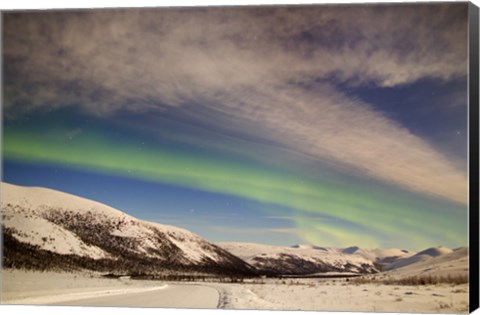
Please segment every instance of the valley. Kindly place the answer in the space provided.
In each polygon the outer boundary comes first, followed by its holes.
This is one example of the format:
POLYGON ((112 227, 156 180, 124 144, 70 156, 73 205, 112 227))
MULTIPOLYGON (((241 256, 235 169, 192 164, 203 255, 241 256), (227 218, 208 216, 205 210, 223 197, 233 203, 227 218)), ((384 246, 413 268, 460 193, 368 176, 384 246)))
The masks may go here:
POLYGON ((416 252, 403 249, 366 249, 356 246, 340 248, 301 244, 287 247, 250 243, 212 243, 184 229, 140 220, 105 205, 79 197, 43 188, 23 187, 2 183, 2 225, 4 245, 2 279, 2 304, 37 304, 62 305, 153 307, 349 311, 426 312, 458 313, 468 311, 468 248, 451 249, 439 246, 416 252), (338 297, 342 297, 342 303, 338 303, 338 297))

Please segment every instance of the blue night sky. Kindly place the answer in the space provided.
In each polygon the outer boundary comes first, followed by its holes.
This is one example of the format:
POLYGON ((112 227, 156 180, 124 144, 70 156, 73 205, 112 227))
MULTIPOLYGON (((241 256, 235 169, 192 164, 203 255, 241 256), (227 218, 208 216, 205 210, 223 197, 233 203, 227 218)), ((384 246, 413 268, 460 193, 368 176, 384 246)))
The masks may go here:
POLYGON ((99 201, 139 218, 189 229, 210 241, 241 241, 283 245, 306 243, 328 246, 398 247, 416 250, 435 245, 454 247, 467 245, 467 3, 456 4, 317 6, 114 10, 4 13, 3 154, 3 181, 18 185, 47 187, 99 201))

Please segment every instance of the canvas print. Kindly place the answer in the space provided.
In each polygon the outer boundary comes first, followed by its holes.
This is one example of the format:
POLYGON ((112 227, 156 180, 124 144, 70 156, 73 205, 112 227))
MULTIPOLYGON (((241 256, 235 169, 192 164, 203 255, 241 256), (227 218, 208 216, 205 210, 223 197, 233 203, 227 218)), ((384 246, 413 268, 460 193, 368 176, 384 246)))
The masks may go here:
POLYGON ((2 11, 2 48, 3 68, 1 222, 3 238, 1 304, 57 305, 383 312, 462 313, 469 311, 468 160, 468 57, 469 3, 450 3, 246 6, 20 11, 2 11))

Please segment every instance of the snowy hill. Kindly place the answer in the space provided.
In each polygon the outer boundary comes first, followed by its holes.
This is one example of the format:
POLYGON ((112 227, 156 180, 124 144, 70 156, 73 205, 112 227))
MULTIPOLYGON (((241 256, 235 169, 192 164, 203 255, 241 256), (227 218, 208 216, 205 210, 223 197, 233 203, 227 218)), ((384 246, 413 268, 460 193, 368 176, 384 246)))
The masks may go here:
POLYGON ((389 271, 388 273, 395 276, 415 276, 422 275, 445 276, 449 276, 468 275, 468 268, 469 264, 468 257, 468 248, 463 247, 453 250, 447 250, 436 252, 440 255, 423 256, 423 259, 411 264, 389 271))
MULTIPOLYGON (((350 253, 342 249, 305 245, 297 245, 290 247, 273 246, 267 245, 248 243, 217 243, 217 245, 241 258, 261 271, 265 273, 273 272, 288 275, 303 275, 328 272, 365 273, 373 273, 379 271, 374 259, 370 259, 357 253, 350 253)), ((368 256, 367 251, 365 251, 365 256, 368 256)))
POLYGON ((385 271, 389 274, 397 276, 410 276, 426 274, 433 275, 464 275, 468 273, 468 248, 463 247, 454 250, 441 246, 429 248, 417 253, 406 250, 393 248, 387 249, 363 249, 356 246, 345 248, 337 248, 308 245, 295 245, 291 247, 286 247, 249 243, 216 243, 223 248, 254 266, 261 272, 275 272, 286 275, 301 274, 310 274, 328 272, 369 273, 385 271))
POLYGON ((371 273, 388 270, 399 274, 414 274, 446 270, 456 273, 461 273, 468 269, 468 250, 464 248, 453 251, 444 247, 432 247, 417 253, 399 249, 365 249, 355 246, 344 248, 323 247, 308 245, 297 245, 286 247, 247 243, 223 243, 213 244, 184 229, 140 220, 103 204, 72 195, 44 188, 24 187, 1 183, 2 224, 4 243, 4 266, 35 269, 74 269, 83 268, 96 270, 148 274, 184 272, 250 275, 259 274, 304 275, 329 272, 338 273, 371 273))
POLYGON ((429 248, 419 252, 413 256, 397 260, 386 266, 385 265, 385 270, 390 270, 402 268, 410 265, 422 262, 430 261, 432 258, 437 257, 444 256, 453 252, 451 249, 444 247, 440 246, 436 247, 429 248))
POLYGON ((355 246, 344 248, 323 247, 319 246, 302 244, 286 247, 249 243, 217 243, 217 245, 237 256, 241 258, 261 271, 266 272, 275 272, 285 274, 310 274, 322 272, 372 273, 384 270, 385 266, 390 265, 394 262, 406 259, 415 255, 415 252, 396 248, 382 249, 365 249, 355 246))
POLYGON ((46 264, 45 259, 51 260, 55 267, 83 267, 91 269, 107 269, 115 268, 129 271, 133 269, 140 273, 183 270, 199 272, 253 274, 254 268, 228 252, 192 233, 180 228, 139 220, 120 211, 103 204, 68 194, 44 188, 24 187, 1 183, 2 222, 4 234, 4 266, 22 266, 35 269, 46 264))
POLYGON ((380 248, 372 249, 362 249, 356 246, 352 247, 345 248, 341 250, 342 253, 358 255, 373 261, 380 260, 391 257, 403 258, 411 256, 416 253, 407 250, 394 248, 384 249, 380 248))
POLYGON ((402 249, 394 248, 382 249, 384 248, 367 249, 363 249, 355 246, 353 247, 349 247, 341 250, 342 254, 343 253, 360 256, 375 263, 375 264, 379 269, 384 270, 386 266, 390 265, 396 261, 406 259, 416 254, 414 252, 402 249))

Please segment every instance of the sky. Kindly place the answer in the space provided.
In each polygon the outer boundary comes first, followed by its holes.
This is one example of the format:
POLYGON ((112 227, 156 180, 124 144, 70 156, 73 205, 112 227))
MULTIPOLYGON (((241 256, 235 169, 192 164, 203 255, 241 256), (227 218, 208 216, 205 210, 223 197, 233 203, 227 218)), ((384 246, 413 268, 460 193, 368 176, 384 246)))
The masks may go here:
POLYGON ((467 138, 467 3, 442 4, 276 6, 64 11, 12 12, 3 14, 3 181, 19 185, 48 187, 102 202, 139 218, 184 227, 212 242, 237 241, 284 245, 307 243, 325 246, 396 247, 418 250, 438 244, 454 248, 467 245, 468 197, 467 138))

